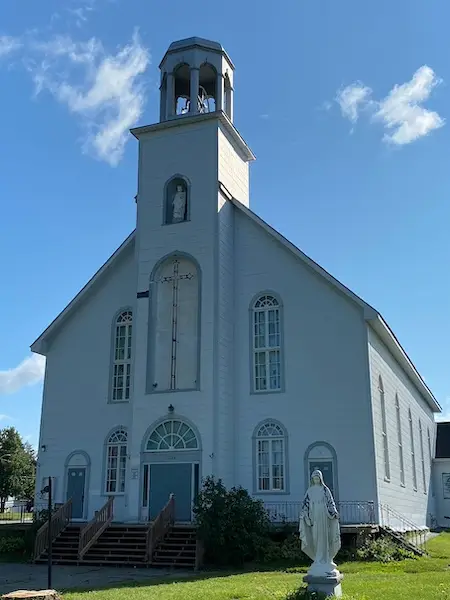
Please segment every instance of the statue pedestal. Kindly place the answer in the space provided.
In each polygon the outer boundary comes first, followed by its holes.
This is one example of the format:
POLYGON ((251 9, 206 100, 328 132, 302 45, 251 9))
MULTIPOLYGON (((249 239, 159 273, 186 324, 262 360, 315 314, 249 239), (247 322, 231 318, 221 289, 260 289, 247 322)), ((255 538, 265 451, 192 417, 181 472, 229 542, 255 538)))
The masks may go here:
POLYGON ((337 571, 334 575, 312 575, 308 573, 302 580, 307 583, 309 592, 317 592, 324 594, 328 597, 332 596, 341 597, 342 593, 341 582, 344 576, 337 571))

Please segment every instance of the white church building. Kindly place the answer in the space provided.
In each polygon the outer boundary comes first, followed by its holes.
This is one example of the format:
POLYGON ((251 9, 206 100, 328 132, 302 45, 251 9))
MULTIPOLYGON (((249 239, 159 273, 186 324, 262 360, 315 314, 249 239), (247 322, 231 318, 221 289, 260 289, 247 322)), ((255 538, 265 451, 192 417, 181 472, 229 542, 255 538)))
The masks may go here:
POLYGON ((398 518, 423 528, 436 512, 431 473, 435 449, 437 402, 382 316, 261 219, 251 208, 248 168, 255 157, 233 124, 234 64, 220 44, 196 37, 172 43, 161 62, 160 122, 131 130, 139 145, 136 229, 32 345, 32 351, 47 357, 39 445, 37 495, 48 477, 53 477, 55 502, 63 503, 72 498, 72 520, 88 521, 113 496, 115 522, 138 523, 154 519, 173 492, 178 522, 191 522, 193 501, 204 477, 213 474, 229 487, 242 485, 274 514, 292 515, 298 511, 312 469, 320 468, 339 505, 344 523, 398 518))

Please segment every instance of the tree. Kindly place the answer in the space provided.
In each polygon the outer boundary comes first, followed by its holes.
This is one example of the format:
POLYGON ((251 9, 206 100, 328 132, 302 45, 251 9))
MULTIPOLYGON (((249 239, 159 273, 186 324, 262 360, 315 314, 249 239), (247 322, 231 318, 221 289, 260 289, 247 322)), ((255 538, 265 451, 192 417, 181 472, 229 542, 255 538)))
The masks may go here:
POLYGON ((21 500, 28 500, 32 498, 34 494, 35 481, 36 459, 34 450, 31 445, 23 441, 17 430, 13 427, 8 427, 0 430, 0 512, 4 512, 6 502, 9 496, 21 500))

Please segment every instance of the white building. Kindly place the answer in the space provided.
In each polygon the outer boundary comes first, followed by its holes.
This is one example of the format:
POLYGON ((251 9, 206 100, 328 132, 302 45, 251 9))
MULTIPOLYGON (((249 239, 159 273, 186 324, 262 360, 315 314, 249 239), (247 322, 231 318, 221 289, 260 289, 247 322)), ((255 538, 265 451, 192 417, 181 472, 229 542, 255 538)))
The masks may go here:
POLYGON ((193 37, 172 44, 161 62, 161 122, 131 130, 140 145, 136 229, 32 346, 32 350, 47 357, 38 460, 38 487, 48 476, 54 476, 56 502, 73 499, 73 518, 86 521, 113 495, 115 521, 134 522, 152 519, 174 492, 178 521, 190 521, 192 502, 203 477, 209 474, 222 478, 226 486, 241 485, 279 512, 297 511, 312 468, 321 467, 348 523, 397 516, 424 527, 435 507, 430 484, 436 430, 433 415, 441 409, 382 316, 259 218, 250 208, 249 166, 255 157, 233 124, 234 65, 220 44, 193 37))

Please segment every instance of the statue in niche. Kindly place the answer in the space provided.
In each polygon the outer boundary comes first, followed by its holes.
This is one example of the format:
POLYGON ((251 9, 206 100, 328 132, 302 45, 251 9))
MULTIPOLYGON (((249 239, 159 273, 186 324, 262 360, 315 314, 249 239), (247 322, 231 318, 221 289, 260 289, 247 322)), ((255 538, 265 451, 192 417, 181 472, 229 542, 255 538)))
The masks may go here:
POLYGON ((314 470, 311 476, 310 485, 305 495, 300 516, 299 529, 302 551, 314 561, 307 574, 311 577, 339 577, 340 575, 333 560, 340 548, 341 544, 339 520, 338 512, 331 491, 325 484, 321 470, 314 470))
POLYGON ((177 184, 175 193, 172 200, 172 223, 178 223, 186 220, 187 198, 187 194, 185 186, 181 184, 177 184))

